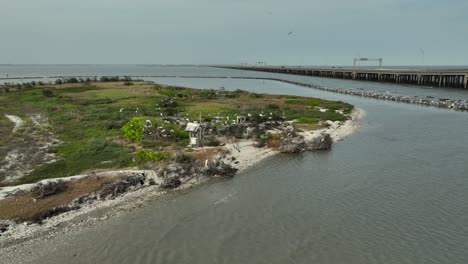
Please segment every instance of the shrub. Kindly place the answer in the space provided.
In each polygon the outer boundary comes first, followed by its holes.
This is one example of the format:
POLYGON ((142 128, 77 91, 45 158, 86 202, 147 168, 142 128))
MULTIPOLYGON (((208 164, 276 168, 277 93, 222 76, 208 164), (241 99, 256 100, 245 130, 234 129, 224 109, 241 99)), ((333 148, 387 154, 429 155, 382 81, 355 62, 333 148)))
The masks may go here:
POLYGON ((210 146, 215 147, 220 145, 221 143, 216 137, 212 136, 213 137, 207 137, 205 140, 205 144, 206 146, 210 146))
POLYGON ((139 141, 144 140, 142 139, 156 141, 154 140, 175 141, 173 142, 183 141, 189 138, 189 133, 181 128, 177 125, 165 122, 161 119, 157 118, 152 118, 136 117, 131 120, 121 128, 124 134, 128 139, 139 141), (152 124, 152 127, 146 127, 145 129, 146 120, 150 120, 152 124))
POLYGON ((54 95, 53 91, 47 89, 43 89, 45 90, 42 90, 42 94, 46 97, 53 97, 54 95))
POLYGON ((174 157, 175 162, 181 164, 190 164, 194 162, 195 160, 192 156, 186 155, 182 153, 177 153, 174 157))
POLYGON ((155 160, 159 162, 162 162, 170 160, 173 156, 171 153, 167 152, 160 151, 162 152, 156 152, 155 155, 155 160))
POLYGON ((143 164, 147 162, 155 160, 155 156, 154 153, 142 150, 140 150, 136 152, 136 162, 139 164, 143 164))
POLYGON ((164 151, 158 152, 151 152, 143 150, 140 150, 136 152, 136 162, 138 165, 142 165, 148 162, 155 161, 159 162, 163 162, 171 159, 172 158, 172 154, 168 152, 162 152, 164 151))
POLYGON ((104 82, 119 82, 121 80, 120 77, 116 76, 101 76, 99 80, 99 81, 104 82))
POLYGON ((129 139, 134 140, 138 140, 138 141, 143 139, 144 128, 145 120, 142 118, 134 118, 131 120, 121 128, 125 136, 129 139))

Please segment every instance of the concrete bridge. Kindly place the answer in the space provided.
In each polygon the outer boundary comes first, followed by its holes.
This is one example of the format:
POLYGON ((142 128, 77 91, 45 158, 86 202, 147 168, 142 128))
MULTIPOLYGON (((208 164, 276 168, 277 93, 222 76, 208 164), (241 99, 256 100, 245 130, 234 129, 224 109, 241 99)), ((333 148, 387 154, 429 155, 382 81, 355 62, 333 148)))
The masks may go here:
POLYGON ((224 68, 255 71, 290 74, 313 76, 344 79, 396 83, 431 86, 463 88, 468 88, 468 69, 389 69, 381 68, 377 69, 373 68, 333 67, 328 68, 318 67, 269 66, 221 66, 224 68))

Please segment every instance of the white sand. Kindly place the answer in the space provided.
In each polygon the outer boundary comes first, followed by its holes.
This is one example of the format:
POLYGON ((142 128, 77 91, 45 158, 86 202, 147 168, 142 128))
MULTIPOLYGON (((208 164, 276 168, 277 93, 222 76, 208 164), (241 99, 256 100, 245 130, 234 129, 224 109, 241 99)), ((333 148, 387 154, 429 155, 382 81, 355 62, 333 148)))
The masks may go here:
POLYGON ((277 153, 278 152, 266 147, 258 148, 254 146, 255 141, 251 140, 241 140, 240 142, 228 144, 224 147, 231 153, 225 157, 227 158, 222 159, 224 162, 231 165, 239 170, 239 172, 247 168, 260 161, 277 153))
POLYGON ((20 117, 13 115, 5 115, 5 117, 9 119, 9 120, 15 124, 14 128, 13 129, 13 133, 17 131, 23 124, 24 122, 20 117))

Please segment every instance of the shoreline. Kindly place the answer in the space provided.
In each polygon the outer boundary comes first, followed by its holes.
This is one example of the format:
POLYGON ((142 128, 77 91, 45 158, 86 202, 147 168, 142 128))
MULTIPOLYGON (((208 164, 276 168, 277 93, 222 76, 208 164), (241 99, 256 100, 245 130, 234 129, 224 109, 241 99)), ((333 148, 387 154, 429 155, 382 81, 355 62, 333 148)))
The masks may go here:
MULTIPOLYGON (((221 160, 238 169, 238 173, 243 171, 261 161, 269 157, 279 154, 279 151, 264 147, 262 148, 258 148, 254 146, 255 141, 251 140, 244 140, 238 143, 238 151, 236 148, 235 144, 227 144, 226 147, 230 152, 232 157, 234 157, 234 161, 228 158, 221 160), (238 160, 239 164, 235 164, 238 160)), ((348 137, 361 127, 360 121, 367 114, 364 110, 356 108, 350 115, 350 119, 344 122, 335 121, 337 122, 328 121, 329 127, 322 129, 314 130, 306 132, 300 132, 299 135, 303 136, 308 141, 315 139, 323 133, 331 134, 330 135, 334 143, 339 142, 348 137)))
MULTIPOLYGON (((14 250, 17 246, 21 246, 27 242, 33 243, 35 240, 40 239, 45 236, 48 238, 71 232, 77 232, 82 228, 88 226, 93 226, 110 218, 118 217, 122 213, 128 212, 136 208, 144 206, 146 202, 162 197, 168 194, 176 194, 182 191, 199 186, 211 180, 207 178, 191 178, 174 190, 162 190, 157 186, 146 186, 140 189, 128 192, 113 199, 100 200, 85 205, 79 209, 67 212, 47 219, 41 224, 12 224, 9 229, 0 236, 0 252, 6 250, 14 250)), ((255 141, 251 140, 245 140, 235 143, 231 143, 224 146, 230 153, 229 157, 220 158, 221 160, 234 167, 238 170, 237 174, 244 172, 245 170, 269 157, 279 154, 280 152, 267 147, 259 148, 254 146, 255 141)), ((344 122, 331 122, 329 127, 310 132, 300 132, 308 141, 322 134, 320 133, 329 133, 335 143, 343 140, 361 127, 360 121, 365 115, 365 111, 356 108, 350 115, 350 119, 344 122)), ((66 178, 73 179, 80 177, 84 177, 87 175, 79 175, 66 178)), ((109 175, 114 174, 118 171, 102 172, 109 175)), ((155 175, 154 171, 148 171, 148 174, 155 175)), ((127 170, 120 170, 121 173, 127 170)))

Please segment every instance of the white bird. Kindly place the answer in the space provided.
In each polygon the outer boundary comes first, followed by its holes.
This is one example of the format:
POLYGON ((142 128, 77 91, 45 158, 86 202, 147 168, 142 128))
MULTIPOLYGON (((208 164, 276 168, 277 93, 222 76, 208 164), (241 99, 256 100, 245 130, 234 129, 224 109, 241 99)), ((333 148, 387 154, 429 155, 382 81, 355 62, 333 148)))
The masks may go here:
POLYGON ((121 108, 119 112, 122 113, 124 109, 125 108, 121 108))

